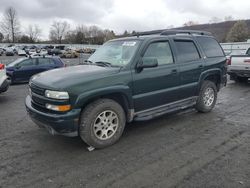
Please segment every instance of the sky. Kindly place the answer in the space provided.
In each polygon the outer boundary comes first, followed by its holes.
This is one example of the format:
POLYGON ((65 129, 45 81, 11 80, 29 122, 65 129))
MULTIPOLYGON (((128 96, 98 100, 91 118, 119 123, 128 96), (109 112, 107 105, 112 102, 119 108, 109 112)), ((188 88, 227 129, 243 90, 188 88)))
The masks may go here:
POLYGON ((120 34, 126 30, 131 31, 144 31, 158 29, 163 29, 171 27, 178 27, 189 21, 192 21, 200 23, 209 23, 213 16, 219 18, 222 20, 227 16, 231 16, 235 19, 250 19, 250 13, 249 9, 250 5, 250 1, 246 0, 179 0, 0 0, 0 17, 1 19, 6 8, 10 6, 15 7, 24 33, 29 24, 37 24, 42 30, 41 38, 44 39, 48 38, 50 26, 54 20, 68 21, 73 29, 79 24, 90 25, 96 25, 104 29, 114 30, 115 33, 120 34))

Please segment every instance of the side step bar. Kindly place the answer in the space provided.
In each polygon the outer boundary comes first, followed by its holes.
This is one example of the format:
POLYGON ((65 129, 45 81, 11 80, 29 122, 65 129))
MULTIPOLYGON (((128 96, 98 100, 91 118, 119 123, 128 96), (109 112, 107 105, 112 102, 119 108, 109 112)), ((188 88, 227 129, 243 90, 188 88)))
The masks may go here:
POLYGON ((196 101, 198 97, 192 97, 190 98, 178 101, 164 105, 156 107, 146 110, 135 113, 134 120, 137 121, 144 121, 149 120, 162 115, 173 112, 185 109, 191 107, 193 107, 196 103, 196 101))

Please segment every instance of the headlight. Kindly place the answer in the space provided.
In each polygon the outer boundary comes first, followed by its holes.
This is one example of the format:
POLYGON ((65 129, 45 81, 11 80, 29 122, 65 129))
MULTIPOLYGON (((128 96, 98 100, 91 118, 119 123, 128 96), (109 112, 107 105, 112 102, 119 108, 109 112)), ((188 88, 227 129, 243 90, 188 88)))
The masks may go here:
POLYGON ((58 99, 69 99, 69 95, 68 92, 64 92, 54 91, 46 90, 45 92, 45 96, 49 98, 58 99))

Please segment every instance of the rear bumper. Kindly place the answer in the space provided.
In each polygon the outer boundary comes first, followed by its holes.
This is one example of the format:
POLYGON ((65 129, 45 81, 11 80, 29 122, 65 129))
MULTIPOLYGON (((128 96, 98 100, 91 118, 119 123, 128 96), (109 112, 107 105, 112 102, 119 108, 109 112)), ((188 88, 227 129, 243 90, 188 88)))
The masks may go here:
POLYGON ((78 130, 79 120, 81 109, 74 109, 64 114, 54 114, 41 112, 32 107, 31 102, 31 97, 27 96, 25 101, 26 109, 32 121, 40 127, 45 128, 53 135, 60 135, 67 136, 71 137, 78 136, 78 130))
POLYGON ((248 70, 229 70, 228 73, 230 76, 233 76, 246 77, 250 78, 250 69, 248 70))
POLYGON ((2 83, 0 83, 0 93, 3 92, 7 91, 9 87, 10 83, 9 79, 6 77, 4 78, 2 83))

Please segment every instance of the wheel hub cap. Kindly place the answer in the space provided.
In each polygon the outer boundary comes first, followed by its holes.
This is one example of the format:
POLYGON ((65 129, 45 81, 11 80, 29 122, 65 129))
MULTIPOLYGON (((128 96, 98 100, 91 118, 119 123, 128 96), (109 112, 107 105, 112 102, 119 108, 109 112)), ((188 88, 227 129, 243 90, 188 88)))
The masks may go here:
POLYGON ((97 138, 101 140, 106 140, 112 137, 116 132, 119 124, 119 120, 117 114, 114 112, 110 110, 106 110, 106 111, 101 112, 97 117, 94 122, 93 129, 94 129, 94 133, 97 138))
POLYGON ((211 88, 207 88, 204 93, 203 100, 205 105, 208 107, 212 105, 214 101, 214 90, 211 88))

